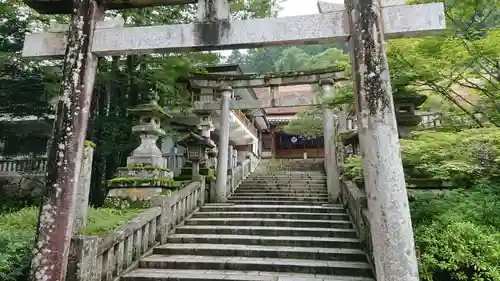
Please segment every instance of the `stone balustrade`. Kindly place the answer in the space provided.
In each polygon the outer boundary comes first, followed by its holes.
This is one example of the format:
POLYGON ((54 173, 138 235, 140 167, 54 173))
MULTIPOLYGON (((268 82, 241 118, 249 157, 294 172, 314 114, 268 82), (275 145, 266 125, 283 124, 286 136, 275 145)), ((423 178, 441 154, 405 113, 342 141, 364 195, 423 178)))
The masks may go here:
POLYGON ((364 251, 368 254, 370 264, 375 272, 375 268, 373 260, 373 249, 370 222, 366 194, 352 182, 348 181, 341 181, 341 202, 347 210, 359 238, 364 251))
POLYGON ((199 182, 193 182, 184 188, 174 192, 169 196, 156 196, 151 199, 151 207, 142 213, 135 219, 125 225, 102 238, 94 236, 79 236, 73 237, 70 252, 70 260, 68 264, 68 275, 66 280, 79 281, 107 281, 118 280, 120 276, 137 267, 139 261, 143 256, 148 255, 155 245, 166 243, 169 232, 195 211, 198 207, 204 203, 204 196, 205 184, 203 180, 199 182))
MULTIPOLYGON (((239 185, 251 172, 251 159, 246 159, 240 163, 233 169, 231 174, 229 176, 228 174, 228 178, 226 186, 228 189, 226 192, 227 196, 228 195, 234 192, 234 191, 239 185)), ((259 164, 257 162, 255 165, 259 164)))
POLYGON ((0 173, 12 173, 16 172, 37 173, 42 173, 46 171, 47 161, 47 157, 32 158, 28 158, 16 159, 0 159, 0 173))
MULTIPOLYGON (((231 169, 227 176, 226 186, 226 190, 225 194, 228 196, 232 193, 247 176, 256 169, 260 161, 260 158, 256 156, 250 156, 250 157, 237 164, 235 168, 231 169)), ((207 194, 207 200, 210 202, 215 202, 214 193, 215 195, 215 181, 210 182, 209 194, 207 194)))

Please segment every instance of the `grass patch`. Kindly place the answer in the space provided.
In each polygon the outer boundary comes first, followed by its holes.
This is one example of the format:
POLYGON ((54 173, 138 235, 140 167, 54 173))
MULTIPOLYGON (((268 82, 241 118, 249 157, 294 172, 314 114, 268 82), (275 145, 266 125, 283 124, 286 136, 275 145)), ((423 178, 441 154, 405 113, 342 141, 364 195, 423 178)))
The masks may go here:
MULTIPOLYGON (((100 208, 99 209, 89 208, 87 227, 79 231, 81 234, 88 235, 104 236, 111 231, 123 225, 134 218, 139 214, 145 210, 143 209, 131 209, 123 210, 100 208)), ((29 207, 16 212, 0 215, 0 231, 33 231, 33 235, 35 234, 38 215, 38 208, 33 207, 29 207)))
MULTIPOLYGON (((38 208, 32 207, 28 207, 12 213, 5 213, 0 215, 0 281, 26 281, 32 254, 32 249, 34 244, 38 214, 38 208)), ((81 231, 81 234, 103 236, 133 219, 140 213, 144 211, 143 209, 129 209, 125 210, 105 209, 95 209, 91 208, 89 211, 89 219, 86 228, 81 231)))
POLYGON ((116 229, 130 221, 139 215, 145 209, 127 209, 123 210, 113 209, 89 209, 89 217, 86 228, 80 231, 81 234, 87 235, 91 235, 104 236, 108 233, 115 229, 116 229))

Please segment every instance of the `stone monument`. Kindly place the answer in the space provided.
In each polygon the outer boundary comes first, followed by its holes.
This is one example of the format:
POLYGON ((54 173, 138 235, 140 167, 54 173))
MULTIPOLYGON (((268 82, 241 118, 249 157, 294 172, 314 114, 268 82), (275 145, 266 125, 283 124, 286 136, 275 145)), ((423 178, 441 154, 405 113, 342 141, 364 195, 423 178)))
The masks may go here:
POLYGON ((427 96, 408 90, 403 89, 394 93, 394 103, 396 114, 396 119, 398 128, 399 138, 411 138, 411 132, 422 122, 422 117, 416 114, 415 111, 427 100, 427 96))
POLYGON ((166 163, 162 156, 162 152, 158 147, 156 143, 159 137, 164 136, 165 132, 161 127, 161 121, 169 116, 157 103, 158 97, 154 94, 150 96, 149 101, 129 110, 132 115, 138 117, 139 121, 137 125, 133 126, 132 131, 138 133, 141 141, 140 144, 127 159, 127 166, 119 168, 116 177, 108 182, 110 189, 108 197, 128 198, 134 201, 138 199, 144 200, 161 193, 173 183, 173 173, 166 168, 166 163))

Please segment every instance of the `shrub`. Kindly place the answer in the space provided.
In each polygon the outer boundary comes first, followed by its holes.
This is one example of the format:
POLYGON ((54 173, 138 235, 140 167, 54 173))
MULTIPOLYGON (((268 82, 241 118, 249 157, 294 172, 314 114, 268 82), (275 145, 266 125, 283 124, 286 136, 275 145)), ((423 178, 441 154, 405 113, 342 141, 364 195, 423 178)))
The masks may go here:
MULTIPOLYGON (((465 130, 457 133, 427 131, 414 133, 413 139, 401 140, 402 157, 406 180, 409 182, 420 179, 427 179, 448 182, 458 186, 470 186, 480 182, 489 182, 498 180, 500 173, 500 130, 491 128, 465 130)), ((345 176, 351 179, 363 178, 363 169, 361 157, 347 157, 344 166, 346 171, 345 176)))
POLYGON ((410 204, 413 224, 415 228, 416 243, 422 252, 420 268, 421 278, 430 281, 438 280, 443 281, 460 280, 487 281, 500 280, 500 270, 498 261, 500 260, 500 207, 500 186, 478 185, 471 189, 452 190, 441 194, 430 193, 418 195, 412 199, 410 204))
POLYGON ((0 280, 5 281, 24 281, 28 279, 25 277, 29 270, 29 266, 31 259, 31 250, 34 244, 34 236, 36 232, 36 208, 26 208, 14 213, 0 215, 0 280))
POLYGON ((442 281, 461 280, 482 281, 489 281, 500 280, 500 268, 498 262, 500 259, 500 234, 492 228, 481 226, 468 221, 464 221, 461 217, 457 217, 452 214, 448 214, 440 217, 431 224, 418 228, 416 232, 416 242, 422 252, 420 268, 421 278, 427 281, 439 280, 442 281))

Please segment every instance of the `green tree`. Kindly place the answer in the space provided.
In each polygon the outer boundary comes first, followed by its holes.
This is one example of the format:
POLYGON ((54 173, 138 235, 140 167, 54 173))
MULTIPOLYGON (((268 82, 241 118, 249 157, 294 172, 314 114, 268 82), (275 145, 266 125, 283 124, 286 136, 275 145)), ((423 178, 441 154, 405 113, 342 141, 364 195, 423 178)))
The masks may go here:
POLYGON ((231 64, 237 64, 241 66, 243 66, 245 63, 245 55, 239 50, 233 50, 230 55, 225 59, 226 63, 231 64))
MULTIPOLYGON (((23 60, 20 56, 23 45, 25 33, 31 30, 31 24, 38 24, 40 27, 47 23, 49 17, 44 17, 25 9, 24 4, 12 1, 1 1, 0 10, 0 17, 2 21, 0 25, 0 112, 18 116, 31 115, 44 116, 52 112, 48 102, 56 96, 58 86, 57 75, 47 67, 43 67, 41 63, 23 60)), ((7 134, 4 131, 2 135, 7 134)))
MULTIPOLYGON (((454 105, 457 110, 465 113, 481 127, 484 121, 474 116, 475 112, 483 113, 492 124, 500 124, 500 111, 498 90, 500 89, 500 52, 498 48, 500 41, 499 19, 500 17, 500 1, 478 0, 466 0, 462 1, 445 0, 446 11, 447 29, 444 36, 407 39, 399 39, 390 41, 388 51, 392 83, 396 85, 401 84, 412 85, 418 89, 437 93, 454 105), (469 94, 465 95, 456 90, 456 84, 468 90, 469 94)), ((426 0, 420 2, 430 2, 426 0)))
POLYGON ((307 64, 311 56, 303 50, 297 47, 292 47, 286 49, 282 51, 278 59, 274 65, 274 69, 276 72, 297 71, 303 69, 308 69, 309 67, 307 64))

